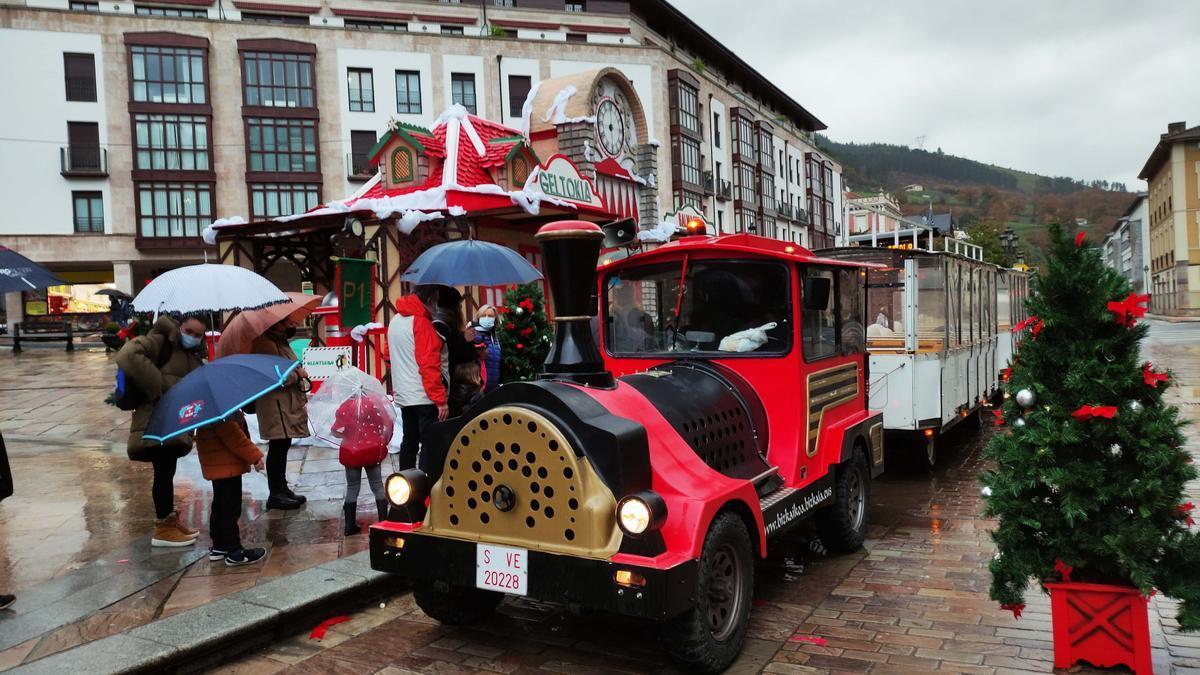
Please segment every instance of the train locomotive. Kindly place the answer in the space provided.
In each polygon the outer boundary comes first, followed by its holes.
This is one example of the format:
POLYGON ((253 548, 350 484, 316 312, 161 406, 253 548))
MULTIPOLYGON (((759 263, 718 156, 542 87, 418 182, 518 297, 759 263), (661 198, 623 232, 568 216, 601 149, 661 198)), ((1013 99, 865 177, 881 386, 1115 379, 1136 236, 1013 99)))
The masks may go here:
POLYGON ((826 548, 843 553, 859 548, 865 536, 871 479, 883 471, 883 416, 866 408, 864 264, 817 257, 802 247, 751 235, 689 236, 596 268, 604 232, 592 222, 566 221, 547 224, 537 234, 556 312, 554 341, 540 380, 504 384, 458 417, 433 426, 424 441, 416 467, 388 477, 389 515, 369 531, 372 567, 408 578, 421 610, 443 623, 460 625, 482 620, 507 594, 662 621, 664 648, 688 671, 716 672, 728 667, 742 648, 752 604, 755 557, 765 557, 774 538, 811 517, 826 548))

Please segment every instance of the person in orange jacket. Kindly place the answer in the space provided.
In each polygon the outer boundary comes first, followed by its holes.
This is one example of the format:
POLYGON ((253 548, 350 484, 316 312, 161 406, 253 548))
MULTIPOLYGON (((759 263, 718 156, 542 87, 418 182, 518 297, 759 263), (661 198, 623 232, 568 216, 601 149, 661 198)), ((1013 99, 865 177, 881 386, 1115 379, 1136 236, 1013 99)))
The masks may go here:
POLYGON ((252 564, 260 561, 267 554, 264 548, 242 548, 238 523, 241 512, 242 476, 252 468, 260 472, 265 470, 264 456, 249 438, 242 415, 238 412, 237 416, 218 424, 202 428, 196 433, 196 445, 203 476, 212 482, 213 488, 209 527, 212 544, 209 554, 209 561, 224 560, 226 565, 232 567, 252 564))

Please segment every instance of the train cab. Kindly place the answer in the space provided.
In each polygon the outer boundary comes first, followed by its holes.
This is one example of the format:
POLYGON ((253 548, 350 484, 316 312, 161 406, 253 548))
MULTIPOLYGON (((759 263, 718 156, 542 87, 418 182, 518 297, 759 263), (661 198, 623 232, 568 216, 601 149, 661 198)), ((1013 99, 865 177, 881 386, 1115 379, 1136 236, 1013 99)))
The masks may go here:
POLYGON ((817 257, 800 247, 751 235, 689 236, 596 268, 604 233, 593 223, 566 220, 544 226, 537 235, 556 312, 554 340, 540 379, 504 384, 457 417, 433 426, 423 441, 418 466, 388 477, 389 518, 371 528, 371 566, 406 578, 422 611, 445 624, 479 622, 509 595, 658 620, 666 651, 688 672, 720 672, 735 660, 744 642, 752 605, 755 558, 765 557, 777 536, 811 518, 828 550, 844 553, 859 548, 865 538, 871 479, 883 470, 883 415, 868 409, 863 292, 866 265, 817 257))

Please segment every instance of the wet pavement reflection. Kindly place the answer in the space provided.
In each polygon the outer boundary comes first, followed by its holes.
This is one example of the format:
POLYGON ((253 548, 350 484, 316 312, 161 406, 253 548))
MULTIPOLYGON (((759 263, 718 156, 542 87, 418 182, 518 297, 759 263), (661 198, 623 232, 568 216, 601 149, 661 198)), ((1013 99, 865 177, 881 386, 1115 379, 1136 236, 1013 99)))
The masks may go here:
MULTIPOLYGON (((365 536, 342 538, 338 511, 343 479, 334 449, 294 448, 289 458, 289 476, 311 500, 300 512, 264 512, 265 478, 248 477, 243 539, 273 546, 263 566, 233 569, 192 559, 199 551, 151 551, 146 538, 154 521, 149 498, 149 467, 125 459, 123 418, 102 402, 112 366, 103 354, 30 352, 4 366, 20 375, 0 384, 0 427, 9 443, 18 494, 0 505, 0 591, 13 588, 21 597, 14 609, 0 614, 0 670, 193 607, 272 578, 366 548, 365 536), (76 383, 53 389, 65 368, 76 375, 76 383)), ((1039 591, 1030 592, 1025 615, 1018 621, 987 598, 987 561, 993 554, 976 477, 985 464, 980 452, 990 430, 964 427, 948 438, 937 468, 931 472, 889 452, 889 472, 875 482, 865 549, 850 555, 828 556, 808 529, 771 544, 769 557, 756 565, 755 601, 746 648, 731 672, 1050 672, 1052 656, 1049 604, 1039 591)), ((471 628, 446 628, 424 616, 406 593, 353 614, 348 622, 332 627, 323 641, 308 640, 310 626, 298 627, 297 635, 221 668, 223 672, 255 673, 478 672, 674 672, 658 646, 656 624, 597 614, 576 615, 554 605, 509 599, 494 618, 471 628)), ((1200 422, 1200 324, 1154 323, 1145 358, 1172 369, 1183 384, 1170 394, 1185 418, 1200 422)), ((1157 596, 1151 602, 1155 667, 1158 673, 1200 673, 1200 637, 1176 634, 1171 603, 1157 596)), ((176 496, 187 521, 202 530, 200 544, 206 549, 209 490, 193 454, 181 461, 176 496)), ((1188 433, 1188 450, 1200 458, 1200 434, 1188 433)), ((359 519, 368 521, 372 509, 362 500, 359 519)), ((1200 485, 1192 485, 1189 498, 1200 503, 1200 485)))

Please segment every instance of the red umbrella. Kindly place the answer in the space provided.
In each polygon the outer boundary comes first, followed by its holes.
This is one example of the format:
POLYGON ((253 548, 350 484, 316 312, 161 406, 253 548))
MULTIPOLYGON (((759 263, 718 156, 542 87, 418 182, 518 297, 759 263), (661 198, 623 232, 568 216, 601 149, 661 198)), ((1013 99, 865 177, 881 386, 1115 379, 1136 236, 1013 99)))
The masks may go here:
POLYGON ((289 301, 260 309, 244 311, 234 317, 226 327, 217 345, 215 357, 219 358, 235 354, 250 353, 252 342, 275 324, 289 317, 298 323, 304 320, 320 302, 320 298, 314 295, 292 292, 287 292, 289 301))

